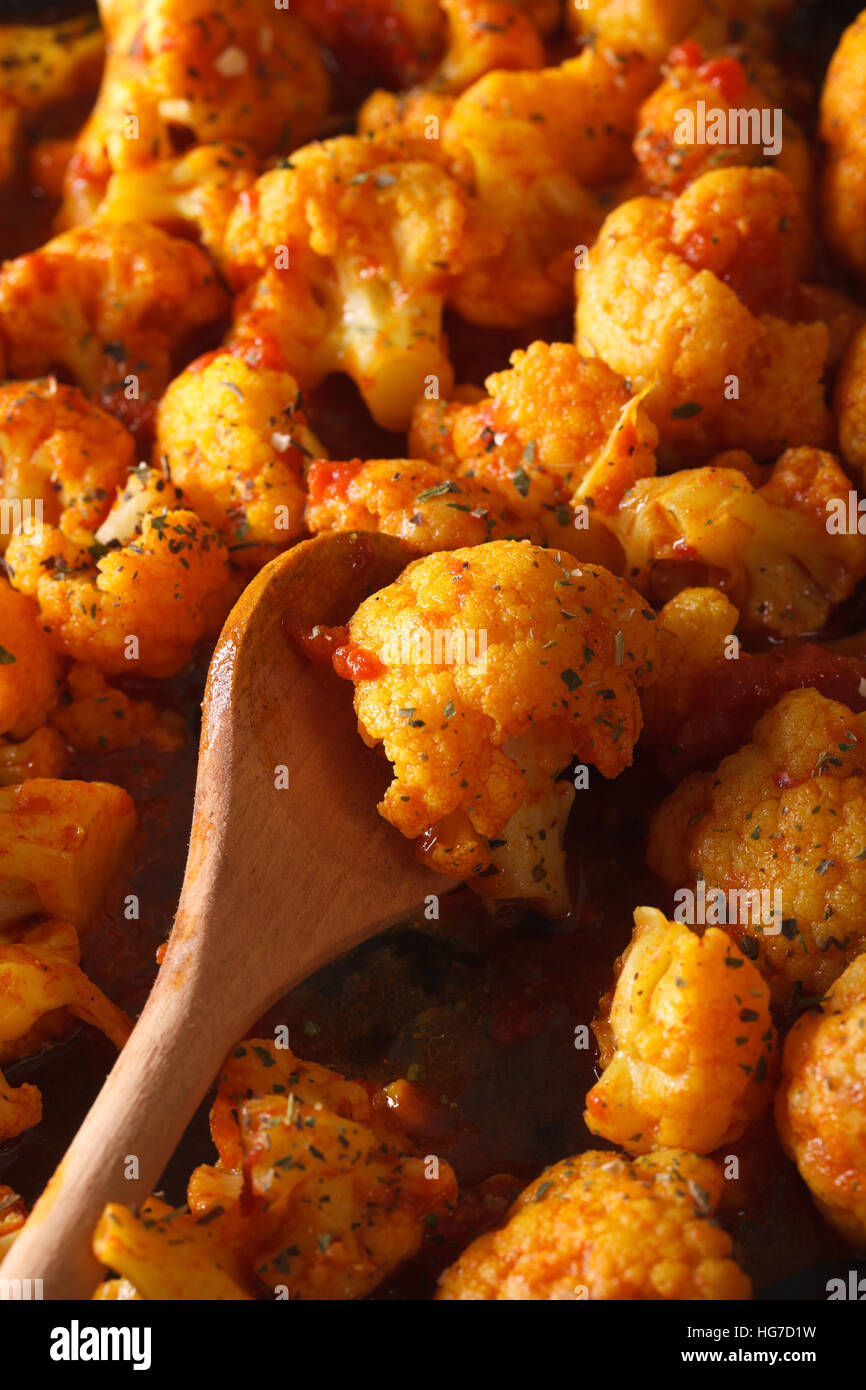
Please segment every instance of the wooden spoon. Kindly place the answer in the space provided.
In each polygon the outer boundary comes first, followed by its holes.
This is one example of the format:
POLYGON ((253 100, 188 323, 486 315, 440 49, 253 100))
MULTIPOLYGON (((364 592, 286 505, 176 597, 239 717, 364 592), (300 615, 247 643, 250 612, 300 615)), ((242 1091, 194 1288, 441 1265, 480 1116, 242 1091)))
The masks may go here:
POLYGON ((338 533, 305 541, 266 566, 246 589, 226 622, 210 666, 206 688, 191 841, 181 899, 163 964, 141 1017, 74 1140, 0 1269, 2 1278, 42 1279, 44 1298, 90 1297, 101 1274, 89 1248, 94 1226, 106 1202, 141 1203, 152 1189, 228 1050, 276 1000, 319 967, 416 908, 426 896, 454 886, 418 864, 408 843, 379 817, 375 808, 388 780, 388 765, 357 737, 350 688, 332 672, 310 662, 287 641, 280 624, 288 610, 298 623, 345 623, 364 596, 390 583, 414 555, 402 542, 385 536, 338 533))

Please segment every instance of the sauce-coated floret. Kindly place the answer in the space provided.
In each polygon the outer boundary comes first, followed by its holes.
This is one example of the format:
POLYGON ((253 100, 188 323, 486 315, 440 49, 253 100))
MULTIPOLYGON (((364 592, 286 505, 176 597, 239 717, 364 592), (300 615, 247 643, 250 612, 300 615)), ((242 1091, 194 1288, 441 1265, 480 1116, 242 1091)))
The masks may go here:
POLYGON ((630 147, 638 105, 654 83, 654 69, 639 54, 626 50, 616 53, 586 47, 579 56, 537 71, 489 71, 456 99, 415 92, 405 97, 376 92, 361 109, 358 129, 379 139, 403 141, 416 157, 436 158, 483 204, 501 239, 482 262, 462 268, 448 300, 468 322, 500 327, 530 324, 570 306, 574 265, 592 244, 611 201, 610 185, 627 173, 632 162, 630 147))
POLYGON ((783 1061, 783 1078, 776 1105, 777 1124, 783 1143, 797 1165, 826 1219, 853 1245, 861 1250, 866 1242, 866 1107, 863 1102, 866 1085, 866 955, 862 954, 851 963, 823 999, 800 1018, 786 1039, 783 1061))
POLYGON ((426 1230, 456 1202, 456 1182, 448 1163, 419 1158, 388 1112, 383 1094, 316 1064, 305 1063, 267 1038, 240 1042, 223 1064, 210 1124, 221 1162, 196 1168, 188 1185, 189 1213, 174 1212, 154 1200, 140 1217, 121 1206, 107 1207, 95 1235, 94 1252, 147 1299, 246 1298, 265 1287, 280 1298, 328 1300, 365 1297, 390 1272, 419 1249, 426 1230))
POLYGON ((0 923, 14 921, 40 911, 60 918, 80 929, 89 926, 132 839, 138 820, 131 797, 120 787, 108 783, 38 778, 0 789, 0 923))
POLYGON ((109 53, 97 102, 80 135, 66 175, 64 217, 67 224, 86 222, 96 211, 111 173, 155 164, 191 147, 216 141, 248 141, 262 155, 284 152, 312 137, 327 106, 330 87, 316 43, 296 14, 276 11, 272 0, 173 0, 114 0, 102 6, 109 53))
POLYGON ((849 480, 832 455, 813 448, 796 448, 782 455, 767 478, 745 455, 730 459, 742 467, 712 466, 637 480, 614 511, 597 519, 618 539, 624 554, 622 573, 655 603, 663 603, 683 587, 697 584, 719 586, 739 611, 742 631, 784 637, 804 636, 821 630, 838 603, 850 596, 866 572, 866 537, 833 529, 833 517, 840 504, 846 517, 849 480))
POLYGON ((521 1194, 502 1229, 479 1237, 441 1278, 438 1299, 478 1301, 623 1300, 700 1300, 749 1299, 751 1284, 733 1258, 730 1236, 711 1218, 721 1198, 723 1179, 713 1162, 686 1152, 667 1149, 630 1161, 612 1152, 589 1151, 549 1168, 521 1194))
MULTIPOLYGON (((128 1017, 93 984, 78 966, 79 952, 77 933, 67 922, 52 919, 22 933, 18 942, 0 941, 0 1062, 38 1050, 42 1043, 38 1033, 42 1019, 63 1009, 100 1029, 120 1049, 125 1044, 131 1028, 128 1017)), ((0 1140, 9 1138, 38 1123, 41 1118, 41 1098, 38 1088, 27 1083, 12 1089, 0 1070, 0 1140)))
POLYGON ((324 450, 307 425, 298 383, 288 372, 261 364, 253 366, 242 355, 223 350, 195 361, 171 383, 158 407, 153 461, 182 489, 189 506, 218 533, 235 561, 245 568, 259 568, 303 533, 306 496, 304 469, 309 460, 323 457, 324 450))
POLYGON ((655 616, 629 586, 600 567, 578 564, 572 557, 524 542, 495 541, 469 549, 431 555, 410 565, 395 583, 364 601, 349 624, 350 644, 336 652, 335 667, 356 683, 355 704, 361 733, 369 743, 382 742, 396 774, 378 810, 405 835, 415 838, 427 831, 427 852, 436 868, 495 895, 560 900, 564 890, 561 838, 573 794, 571 783, 553 780, 575 756, 597 766, 605 777, 614 777, 629 765, 642 722, 638 690, 653 679, 655 616))
POLYGON ((820 133, 827 152, 823 185, 823 227, 834 253, 862 278, 866 275, 866 155, 862 137, 863 123, 866 118, 866 13, 861 13, 843 35, 828 68, 821 98, 820 133))
POLYGON ((785 176, 772 169, 732 168, 702 175, 675 200, 640 198, 625 203, 608 217, 584 267, 576 270, 578 347, 588 355, 596 354, 639 389, 651 386, 644 403, 659 430, 664 457, 677 464, 702 461, 721 448, 743 448, 764 461, 793 444, 825 445, 830 425, 821 378, 830 349, 829 331, 800 292, 809 270, 810 234, 799 200, 785 176))
POLYGON ((647 859, 651 868, 673 888, 694 887, 701 876, 708 889, 766 892, 768 908, 777 889, 781 899, 781 928, 769 933, 765 926, 730 924, 727 928, 767 978, 776 999, 784 1000, 792 990, 810 997, 827 989, 866 942, 866 815, 866 717, 809 689, 788 692, 756 725, 752 741, 723 761, 715 773, 698 773, 686 779, 658 810, 650 826, 647 859))
POLYGON ((18 377, 33 377, 62 365, 91 399, 135 429, 149 427, 157 400, 173 375, 174 360, 192 334, 219 320, 229 303, 207 256, 197 247, 144 222, 131 224, 106 221, 63 233, 39 248, 5 264, 0 272, 0 335, 5 340, 11 372, 18 377))
POLYGON ((25 739, 47 718, 58 697, 60 686, 61 664, 51 646, 41 625, 38 608, 33 599, 15 591, 5 577, 0 577, 0 732, 18 739, 25 739))
POLYGON ((770 1067, 775 1055, 775 1032, 771 1021, 769 989, 758 971, 725 932, 711 926, 701 935, 652 908, 637 908, 633 937, 620 961, 618 978, 606 1019, 595 1027, 602 1045, 603 1074, 587 1095, 585 1118, 590 1131, 636 1154, 673 1146, 704 1154, 738 1139, 767 1106, 771 1096, 770 1067))
POLYGON ((464 474, 456 478, 436 464, 414 459, 384 459, 380 460, 336 462, 318 461, 309 466, 309 493, 305 520, 310 531, 343 530, 373 530, 400 537, 420 553, 458 549, 500 538, 528 538, 540 541, 542 529, 514 510, 504 493, 464 474))
MULTIPOLYGON (((135 463, 133 438, 123 426, 104 410, 88 401, 81 391, 51 377, 0 386, 0 466, 2 495, 13 505, 17 501, 22 507, 21 525, 35 524, 35 501, 41 502, 41 520, 55 525, 64 511, 70 523, 94 531, 107 515, 118 489, 135 463)), ((0 548, 4 547, 6 538, 0 535, 0 548)))
POLYGON ((145 469, 134 471, 98 533, 45 526, 39 535, 13 537, 5 558, 14 587, 37 600, 42 624, 55 650, 109 674, 130 674, 159 677, 174 674, 186 663, 198 639, 221 623, 234 597, 227 552, 218 536, 169 487, 164 478, 145 469))
POLYGON ((409 443, 414 455, 440 463, 453 474, 480 481, 506 496, 509 508, 556 543, 592 559, 604 557, 584 550, 597 531, 593 513, 613 506, 636 480, 655 473, 656 430, 640 401, 633 397, 625 382, 602 361, 583 358, 571 344, 535 342, 526 350, 512 353, 510 368, 490 375, 485 382, 487 396, 464 390, 462 399, 419 402, 413 416, 409 443), (588 499, 587 526, 579 530, 570 504, 588 499))
POLYGON ((453 380, 441 326, 445 296, 457 273, 486 253, 498 236, 469 195, 443 168, 427 159, 405 159, 398 149, 349 136, 303 147, 280 167, 263 175, 249 192, 241 196, 226 228, 226 270, 236 288, 251 285, 235 304, 235 339, 271 337, 280 345, 287 367, 306 388, 333 371, 345 372, 355 381, 376 421, 392 430, 405 429, 414 403, 434 380, 442 393, 450 390, 453 380))

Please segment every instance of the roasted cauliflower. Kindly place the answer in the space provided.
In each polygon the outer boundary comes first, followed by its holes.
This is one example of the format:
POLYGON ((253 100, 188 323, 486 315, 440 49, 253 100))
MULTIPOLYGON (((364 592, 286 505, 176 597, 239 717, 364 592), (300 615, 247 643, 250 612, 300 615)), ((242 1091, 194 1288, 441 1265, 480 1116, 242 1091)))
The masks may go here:
POLYGON ((61 680, 61 664, 47 639, 40 622, 38 609, 33 600, 15 591, 6 579, 0 576, 0 734, 7 734, 18 741, 27 738, 46 720, 58 697, 61 680))
POLYGON ((325 451, 307 425, 302 395, 294 378, 284 371, 248 362, 243 355, 223 350, 194 361, 171 383, 158 407, 153 461, 181 488, 190 507, 219 534, 235 561, 243 567, 257 569, 298 538, 303 531, 306 496, 304 470, 307 460, 323 458, 325 451))
POLYGON ((748 1300, 751 1284, 733 1258, 731 1239, 712 1217, 722 1195, 723 1176, 710 1160, 671 1148, 630 1161, 613 1152, 588 1151, 550 1167, 520 1195, 503 1227, 476 1240, 441 1278, 438 1299, 468 1301, 655 1300, 748 1300))
POLYGON ((433 100, 426 92, 399 98, 376 92, 360 110, 359 130, 385 142, 404 141, 414 153, 439 160, 480 201, 500 234, 500 247, 492 247, 483 261, 462 268, 447 298, 467 321, 497 327, 525 325, 569 307, 574 263, 592 245, 610 202, 610 185, 627 173, 631 162, 630 145, 637 108, 654 83, 654 69, 639 54, 623 51, 616 54, 587 47, 579 56, 539 71, 491 71, 456 98, 433 100))
POLYGON ((636 1154, 675 1146, 702 1155, 737 1140, 769 1104, 776 1038, 770 1014, 769 989, 754 965, 721 929, 708 927, 701 936, 681 922, 668 920, 654 908, 637 908, 632 940, 618 963, 618 980, 605 1018, 594 1027, 601 1043, 602 1075, 586 1096, 585 1120, 590 1131, 636 1154))
POLYGON ((5 263, 0 271, 0 335, 5 341, 11 374, 29 378, 62 366, 88 396, 133 429, 149 428, 157 400, 172 376, 176 358, 194 333, 217 322, 229 305, 208 258, 199 248, 144 222, 118 223, 108 221, 74 229, 53 239, 40 248, 5 263))
POLYGON ((695 888, 701 878, 708 888, 767 895, 768 902, 780 898, 782 920, 773 929, 733 923, 726 928, 767 978, 777 1003, 822 994, 866 943, 866 795, 863 788, 866 718, 808 688, 787 693, 756 725, 752 741, 724 760, 715 773, 698 773, 686 779, 655 813, 649 831, 647 863, 672 888, 695 888))
POLYGON ((194 236, 215 259, 221 255, 226 228, 237 199, 254 184, 259 172, 259 162, 250 146, 233 143, 195 146, 185 154, 113 173, 97 212, 98 220, 129 224, 141 220, 154 224, 173 234, 194 236))
POLYGON ((569 26, 579 35, 614 48, 633 47, 655 62, 661 62, 672 46, 689 37, 700 42, 708 52, 728 46, 732 40, 746 40, 760 50, 772 42, 772 25, 790 6, 790 0, 565 0, 569 26))
POLYGON ((632 397, 626 384, 601 361, 582 358, 571 344, 534 342, 527 350, 512 352, 510 368, 490 375, 485 382, 487 396, 480 399, 420 402, 414 411, 409 441, 412 454, 440 464, 454 475, 482 482, 504 496, 510 509, 551 542, 573 550, 582 558, 605 560, 605 552, 587 553, 587 545, 604 545, 608 538, 598 526, 595 513, 611 510, 635 481, 655 472, 656 430, 638 399, 632 397), (580 503, 583 512, 574 514, 571 502, 580 503))
POLYGON ((810 235, 799 200, 787 179, 774 169, 732 168, 703 174, 675 199, 637 198, 618 207, 607 219, 585 265, 577 270, 577 345, 585 355, 597 355, 640 390, 648 388, 644 405, 660 431, 660 457, 676 466, 703 461, 721 448, 741 448, 765 461, 791 445, 823 445, 828 441, 830 424, 822 379, 830 348, 830 333, 800 289, 810 269, 810 235))
POLYGON ((28 737, 19 741, 0 739, 0 787, 17 785, 26 780, 36 778, 60 778, 67 760, 67 750, 63 739, 54 727, 46 724, 41 726, 28 737))
POLYGON ((794 1160, 826 1219, 858 1250, 866 1245, 866 1110, 862 1101, 866 1074, 866 954, 861 954, 849 965, 824 998, 798 1020, 786 1039, 783 1060, 783 1078, 776 1102, 777 1124, 784 1146, 794 1160))
POLYGON ((306 511, 306 524, 313 533, 329 530, 373 530, 400 537, 420 553, 451 550, 501 538, 542 539, 542 529, 512 509, 504 493, 466 475, 456 478, 438 465, 409 458, 338 462, 313 461, 308 472, 309 499, 306 511))
POLYGON ((96 90, 103 62, 104 42, 98 21, 90 14, 51 24, 3 24, 0 28, 0 184, 7 181, 15 171, 23 136, 32 132, 38 118, 61 102, 80 93, 96 90))
POLYGON ((98 207, 112 172, 146 167, 202 144, 239 141, 251 144, 261 156, 285 152, 313 136, 329 101, 329 82, 315 41, 294 13, 275 12, 273 0, 224 0, 218 7, 210 0, 102 0, 101 9, 109 53, 97 101, 80 135, 66 177, 63 223, 67 226, 88 221, 98 207))
MULTIPOLYGON (((0 387, 0 488, 12 514, 20 508, 20 529, 33 530, 37 522, 57 523, 63 511, 71 524, 95 530, 107 515, 118 489, 135 463, 133 436, 115 419, 90 401, 76 388, 61 384, 53 377, 32 381, 10 382, 0 387)), ((0 548, 5 548, 7 538, 0 527, 0 548)))
POLYGON ((814 194, 813 155, 799 125, 777 107, 777 93, 762 91, 753 70, 731 55, 706 60, 698 44, 691 41, 676 46, 668 56, 667 76, 642 105, 637 119, 638 132, 632 146, 649 192, 679 193, 699 175, 720 167, 769 165, 787 176, 807 212, 814 194))
MULTIPOLYGON (((21 941, 14 943, 0 942, 0 1063, 25 1053, 27 1040, 44 1015, 63 1009, 100 1029, 118 1048, 122 1048, 131 1030, 130 1020, 78 968, 79 951, 76 931, 65 921, 48 921, 26 932, 21 941)), ((41 1098, 37 1087, 27 1084, 12 1089, 0 1071, 0 1140, 9 1138, 38 1123, 41 1118, 41 1098)))
POLYGON ((837 604, 851 595, 866 571, 866 536, 833 532, 829 527, 835 503, 846 504, 850 482, 832 455, 809 447, 786 450, 765 482, 746 455, 730 460, 745 468, 758 485, 741 468, 724 466, 682 470, 668 476, 644 478, 635 483, 617 508, 596 517, 596 525, 605 525, 623 548, 623 574, 654 603, 661 604, 685 587, 708 585, 721 589, 738 610, 743 632, 796 638, 822 629, 837 604))
POLYGON ((129 846, 138 821, 132 799, 122 788, 107 783, 35 778, 0 789, 0 926, 38 911, 57 916, 80 930, 90 925, 106 889, 129 846))
POLYGON ((134 472, 97 533, 46 526, 38 536, 14 536, 6 553, 7 570, 15 587, 38 602, 41 622, 54 649, 107 674, 130 674, 158 677, 174 674, 182 667, 203 634, 217 629, 235 596, 226 551, 215 532, 184 506, 181 492, 169 486, 162 476, 145 468, 134 472))
POLYGON ((155 1206, 156 1222, 114 1206, 106 1209, 95 1238, 95 1253, 146 1298, 243 1298, 264 1287, 280 1298, 329 1300, 363 1297, 420 1247, 425 1228, 456 1201, 456 1183, 448 1163, 417 1157, 388 1112, 380 1092, 297 1057, 264 1038, 239 1043, 224 1063, 211 1116, 212 1134, 220 1156, 219 1165, 196 1168, 188 1186, 189 1215, 155 1206))
POLYGON ((355 682, 355 707, 362 736, 370 744, 382 742, 396 773, 378 811, 408 838, 423 836, 422 849, 431 866, 492 896, 533 898, 561 908, 566 897, 562 836, 574 793, 571 782, 555 780, 575 756, 593 764, 609 779, 628 766, 642 723, 638 690, 652 680, 655 651, 654 615, 629 586, 599 567, 579 565, 572 557, 523 542, 503 541, 426 557, 410 564, 396 582, 363 602, 348 626, 349 641, 333 655, 336 671, 355 682))
POLYGON ((238 202, 226 228, 226 270, 236 289, 253 281, 236 302, 233 341, 267 336, 279 343, 288 369, 304 387, 313 386, 331 371, 344 371, 355 381, 376 421, 391 430, 406 428, 413 403, 429 388, 449 392, 453 379, 441 326, 445 296, 457 274, 488 251, 498 236, 463 189, 445 170, 428 160, 402 159, 398 149, 347 135, 297 150, 283 167, 268 171, 238 202))

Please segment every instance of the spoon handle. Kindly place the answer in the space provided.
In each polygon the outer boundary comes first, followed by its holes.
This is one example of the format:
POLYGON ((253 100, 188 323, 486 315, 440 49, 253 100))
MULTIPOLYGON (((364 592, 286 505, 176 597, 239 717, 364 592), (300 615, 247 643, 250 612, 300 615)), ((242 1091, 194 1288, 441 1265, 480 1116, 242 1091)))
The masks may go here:
POLYGON ((106 1203, 140 1204, 152 1191, 192 1115, 206 1093, 224 1057, 228 1038, 242 1035, 254 1020, 241 1013, 236 1000, 204 1001, 208 991, 191 986, 198 1003, 191 1003, 183 969, 170 969, 168 960, 130 1037, 84 1121, 0 1269, 0 1278, 41 1280, 44 1299, 90 1298, 102 1274, 90 1248, 94 1227, 106 1203))

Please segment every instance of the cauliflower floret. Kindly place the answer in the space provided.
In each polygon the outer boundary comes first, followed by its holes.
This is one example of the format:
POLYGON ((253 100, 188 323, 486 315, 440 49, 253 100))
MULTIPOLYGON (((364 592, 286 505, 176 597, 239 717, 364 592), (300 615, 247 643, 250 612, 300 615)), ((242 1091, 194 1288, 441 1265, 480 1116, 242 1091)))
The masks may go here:
MULTIPOLYGON (((133 436, 114 418, 90 402, 77 388, 60 384, 54 377, 0 386, 0 463, 2 495, 11 503, 41 502, 41 520, 55 525, 65 510, 71 523, 93 530, 105 519, 116 492, 135 463, 133 436)), ((21 523, 25 530, 33 525, 32 505, 28 517, 22 506, 21 523)), ((5 548, 7 537, 0 533, 0 548, 5 548)))
POLYGON ((749 1299, 751 1283, 733 1259, 731 1239, 711 1217, 722 1195, 723 1177, 710 1160, 669 1148, 631 1161, 611 1152, 588 1151, 550 1167, 519 1196, 504 1226, 477 1239, 441 1278, 438 1299, 468 1301, 653 1300, 698 1300, 749 1299))
POLYGON ((186 734, 184 721, 176 710, 156 708, 150 701, 133 699, 108 684, 100 672, 91 667, 76 663, 70 668, 60 700, 51 721, 72 748, 92 753, 136 746, 147 743, 164 752, 174 752, 184 745, 186 734))
POLYGON ((0 732, 18 740, 25 739, 46 720, 57 699, 60 687, 61 663, 51 647, 41 625, 38 608, 33 600, 15 591, 4 577, 0 576, 0 711, 0 732))
POLYGON ((482 221, 480 209, 442 168, 428 161, 402 159, 398 150, 348 135, 301 149, 282 167, 266 173, 238 203, 226 231, 226 270, 236 287, 254 282, 235 304, 234 340, 270 336, 281 346, 288 369, 307 388, 332 371, 346 372, 356 383, 375 419, 387 429, 405 429, 413 405, 434 377, 442 393, 450 390, 453 380, 441 326, 445 294, 458 272, 488 252, 499 236, 482 221))
POLYGON ((0 942, 0 1044, 4 1049, 4 1061, 10 1054, 8 1048, 24 1036, 43 1015, 67 1007, 73 1015, 99 1028, 120 1050, 132 1029, 127 1015, 110 1001, 87 977, 79 967, 80 952, 77 932, 68 922, 58 919, 43 922, 23 934, 20 942, 0 942))
POLYGON ((669 921, 655 908, 637 908, 633 938, 620 960, 617 982, 605 1022, 595 1025, 602 1045, 603 1074, 586 1096, 585 1120, 590 1131, 636 1154, 676 1146, 702 1155, 737 1140, 764 1111, 770 1099, 769 1069, 775 1059, 776 1035, 771 1021, 768 988, 758 971, 724 932, 712 926, 699 936, 684 924, 669 921))
POLYGON ((863 82, 866 69, 866 14, 865 10, 844 32, 828 68, 821 98, 820 134, 827 151, 822 192, 823 230, 835 254, 861 277, 866 276, 866 152, 863 147, 862 131, 866 112, 866 87, 863 82))
POLYGON ((646 862, 671 888, 694 887, 699 877, 711 888, 781 896, 781 931, 769 932, 756 925, 730 924, 727 929, 767 978, 775 999, 783 1002, 790 993, 821 994, 866 943, 866 795, 863 782, 866 718, 810 688, 788 692, 756 725, 752 741, 722 761, 715 773, 699 773, 687 778, 657 811, 650 825, 646 862))
POLYGON ((745 38, 752 47, 769 48, 773 37, 772 25, 790 6, 790 0, 567 0, 567 14, 569 25, 575 33, 616 48, 632 46, 655 62, 661 62, 673 45, 690 36, 702 43, 708 52, 745 38))
MULTIPOLYGON (((9 1056, 23 1055, 43 1016, 64 1010, 98 1028, 120 1049, 125 1043, 132 1028, 128 1017, 96 987, 78 967, 79 951, 77 933, 66 921, 48 921, 27 932, 22 941, 14 943, 0 942, 0 1060, 6 1061, 9 1056)), ((13 1090, 0 1071, 0 1141, 12 1137, 39 1123, 42 1112, 41 1096, 37 1087, 27 1083, 13 1090)))
POLYGON ((566 898, 561 838, 574 793, 571 783, 553 780, 576 756, 596 765, 609 778, 628 767, 642 721, 637 689, 651 681, 655 651, 654 616, 630 587, 601 568, 578 565, 571 556, 517 541, 495 541, 473 548, 428 556, 409 565, 396 582, 365 600, 349 623, 349 642, 334 653, 335 669, 356 682, 355 707, 362 736, 371 744, 381 741, 396 773, 378 811, 410 839, 424 834, 422 852, 436 869, 493 896, 537 898, 556 910, 566 898))
POLYGON ((109 220, 120 223, 133 223, 140 220, 157 225, 174 234, 192 234, 216 260, 221 253, 227 223, 238 197, 253 185, 259 172, 259 162, 250 147, 236 144, 210 144, 195 147, 187 153, 140 167, 125 169, 112 175, 96 214, 101 221, 109 220))
POLYGON ((0 925, 35 912, 43 912, 59 917, 81 929, 89 925, 112 878, 129 846, 138 821, 132 800, 122 788, 107 783, 44 779, 38 778, 0 789, 0 925))
POLYGON ((105 1207, 94 1232, 93 1253, 99 1261, 122 1274, 121 1280, 102 1282, 93 1297, 104 1298, 171 1301, 196 1300, 209 1301, 247 1301, 254 1296, 246 1289, 232 1251, 225 1248, 211 1222, 204 1223, 188 1212, 173 1209, 161 1199, 151 1196, 138 1211, 113 1203, 105 1207))
POLYGON ((440 0, 440 6, 447 20, 447 48, 428 84, 433 90, 459 93, 487 72, 514 69, 524 71, 542 69, 545 59, 545 49, 531 12, 532 6, 506 0, 440 0))
POLYGON ((776 1102, 777 1127, 786 1150, 796 1162, 824 1217, 858 1250, 866 1245, 866 1111, 863 1100, 866 1071, 866 954, 861 954, 850 964, 821 1002, 800 1017, 786 1040, 783 1059, 783 1078, 776 1102))
POLYGON ((5 263, 0 274, 0 335, 5 339, 11 373, 20 377, 36 376, 62 365, 87 395, 135 430, 149 427, 157 400, 173 374, 173 362, 193 333, 219 320, 229 302, 207 257, 199 248, 146 223, 124 224, 108 222, 78 228, 54 238, 41 248, 5 263))
POLYGON ((190 146, 223 141, 248 142, 260 155, 283 152, 313 136, 329 101, 329 82, 315 41, 294 13, 275 13, 273 0, 230 0, 218 7, 209 0, 118 0, 102 6, 109 53, 97 102, 79 137, 66 177, 65 226, 86 222, 96 211, 111 173, 144 167, 186 151, 190 146))
POLYGON ((36 116, 57 103, 96 89, 102 66, 104 44, 99 22, 93 15, 83 15, 51 25, 23 25, 3 24, 0 28, 0 184, 9 179, 15 170, 21 136, 36 116))
POLYGON ((609 185, 627 173, 632 162, 630 147, 637 108, 654 83, 654 69, 635 53, 610 54, 587 47, 579 56, 539 71, 494 71, 482 77, 457 98, 432 101, 426 92, 403 98, 375 94, 359 112, 359 130, 389 142, 397 138, 439 160, 480 200, 499 232, 503 245, 492 248, 484 260, 463 269, 449 292, 449 301, 467 321, 497 327, 526 325, 565 309, 572 300, 571 284, 577 248, 591 246, 610 204, 609 185), (438 121, 438 139, 429 139, 431 117, 438 121))
POLYGON ((777 129, 773 113, 778 109, 775 91, 767 93, 757 85, 755 72, 730 55, 705 61, 699 45, 691 42, 675 47, 668 56, 668 67, 663 82, 645 101, 639 112, 633 149, 650 192, 679 193, 698 176, 720 166, 770 166, 786 175, 806 210, 814 198, 814 172, 812 152, 798 124, 783 113, 777 129), (689 126, 684 113, 699 121, 701 110, 708 122, 716 123, 720 111, 726 132, 732 135, 729 111, 746 112, 746 117, 737 115, 733 140, 709 144, 697 125, 689 126), (777 136, 780 143, 776 154, 764 155, 765 148, 771 149, 777 136), (696 142, 688 143, 687 134, 696 133, 696 142))
POLYGON ((105 673, 163 677, 180 671, 201 636, 218 628, 234 597, 227 553, 218 536, 193 512, 185 508, 178 488, 173 506, 170 488, 163 477, 146 469, 136 470, 97 533, 46 527, 39 536, 15 536, 6 552, 6 564, 14 586, 38 601, 41 621, 52 647, 105 673))
MULTIPOLYGON (((623 574, 655 603, 663 603, 681 588, 703 583, 722 589, 739 611, 743 631, 785 637, 802 636, 822 628, 838 603, 850 596, 866 571, 866 538, 857 534, 834 534, 828 530, 833 499, 847 499, 850 483, 832 455, 810 448, 789 449, 777 462, 768 480, 757 489, 740 468, 714 467, 682 470, 669 476, 641 479, 630 489, 617 509, 597 518, 598 524, 607 526, 623 548, 625 559, 623 574)), ((754 475, 749 459, 737 458, 754 475)))
POLYGON ((307 426, 302 397, 295 379, 285 371, 250 362, 238 354, 223 349, 192 362, 168 387, 157 412, 154 460, 182 490, 191 508, 220 535, 238 564, 256 570, 299 537, 303 532, 305 498, 304 461, 323 457, 325 450, 307 426))
POLYGON ((638 389, 649 388, 644 404, 660 431, 660 458, 676 466, 703 461, 720 448, 743 448, 762 460, 773 457, 790 445, 823 445, 831 427, 821 379, 830 350, 830 333, 823 321, 809 322, 816 308, 800 291, 809 266, 810 238, 801 205, 787 178, 774 169, 734 168, 701 175, 673 203, 663 198, 637 198, 619 207, 607 219, 584 267, 577 270, 577 344, 583 353, 600 356, 638 389))
POLYGON ((457 1203, 456 1181, 448 1164, 441 1160, 435 1175, 412 1148, 390 1115, 382 1093, 314 1064, 302 1061, 269 1040, 253 1038, 238 1045, 223 1064, 210 1124, 220 1158, 219 1167, 204 1165, 193 1171, 188 1188, 189 1214, 173 1212, 152 1200, 140 1219, 123 1207, 107 1208, 97 1232, 94 1249, 103 1262, 124 1276, 145 1299, 239 1298, 264 1287, 291 1299, 331 1300, 364 1297, 421 1245, 425 1228, 457 1203))
POLYGON ((306 524, 313 533, 329 530, 375 530, 399 537, 423 554, 481 544, 491 539, 514 538, 542 539, 540 530, 510 507, 503 493, 465 475, 457 479, 435 464, 411 459, 355 460, 347 462, 315 461, 310 467, 308 477, 309 499, 306 511, 306 524))
POLYGON ((0 740, 0 787, 12 786, 33 778, 60 778, 67 760, 67 750, 57 730, 50 725, 43 725, 27 738, 21 741, 0 740))
POLYGON ((596 512, 607 511, 635 481, 655 472, 654 450, 659 435, 639 401, 632 397, 626 384, 603 361, 583 359, 571 344, 537 342, 511 355, 511 368, 491 375, 485 382, 488 396, 466 402, 422 401, 415 407, 409 439, 412 454, 438 463, 457 476, 479 480, 505 497, 509 510, 546 535, 550 543, 576 550, 582 558, 607 560, 605 552, 587 554, 586 546, 597 542, 596 512), (569 505, 573 499, 584 502, 583 515, 574 516, 569 505), (589 524, 575 530, 580 520, 589 524))
POLYGON ((4 24, 0 30, 0 93, 4 99, 14 103, 25 111, 34 112, 95 87, 101 70, 104 52, 104 41, 99 22, 93 15, 82 15, 50 25, 26 25, 4 24))

